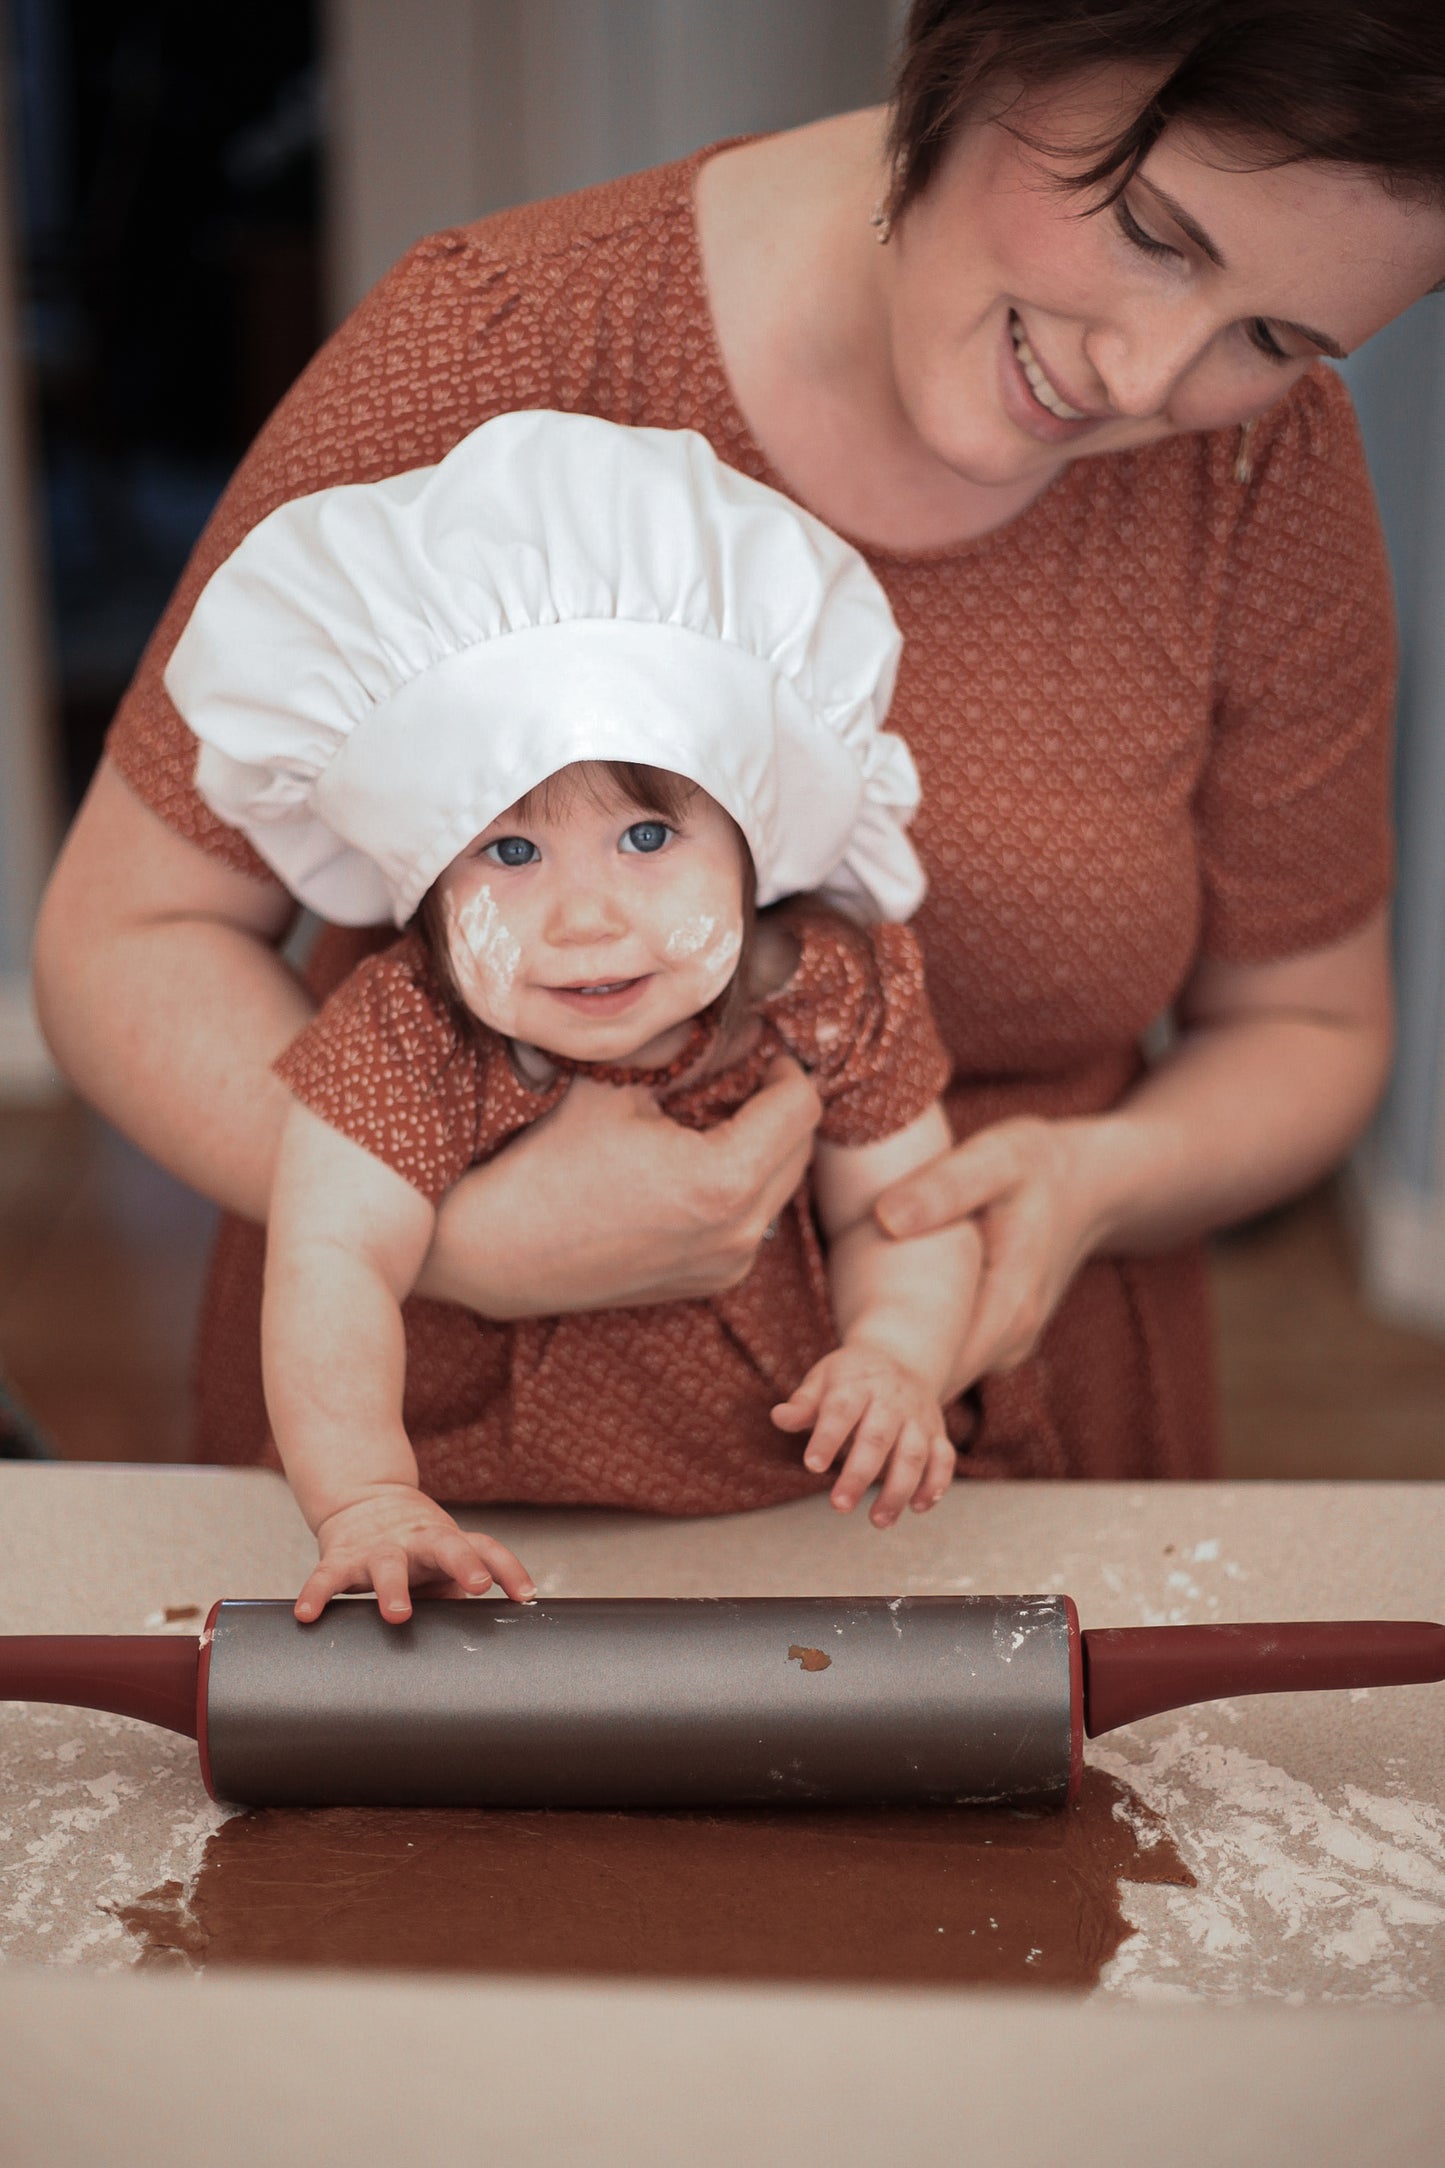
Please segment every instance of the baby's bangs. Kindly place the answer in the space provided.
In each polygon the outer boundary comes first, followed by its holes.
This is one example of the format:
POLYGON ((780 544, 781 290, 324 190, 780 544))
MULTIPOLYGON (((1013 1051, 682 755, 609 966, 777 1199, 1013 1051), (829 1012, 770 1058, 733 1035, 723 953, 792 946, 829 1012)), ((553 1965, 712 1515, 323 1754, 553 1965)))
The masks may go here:
POLYGON ((573 763, 551 774, 519 800, 515 811, 523 818, 532 815, 544 820, 560 819, 580 796, 604 812, 630 807, 656 816, 671 826, 681 822, 699 795, 699 785, 675 772, 640 763, 610 760, 573 763))

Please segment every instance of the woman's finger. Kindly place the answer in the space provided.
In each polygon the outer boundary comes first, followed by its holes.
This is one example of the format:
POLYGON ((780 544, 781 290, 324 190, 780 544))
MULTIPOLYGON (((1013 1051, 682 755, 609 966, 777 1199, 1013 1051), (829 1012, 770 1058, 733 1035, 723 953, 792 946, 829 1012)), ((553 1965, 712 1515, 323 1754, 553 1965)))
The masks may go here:
POLYGON ((886 1233, 898 1238, 922 1234, 972 1216, 1014 1188, 1020 1177, 1019 1143, 1013 1123, 982 1131, 950 1152, 887 1187, 875 1202, 874 1213, 886 1233))
POLYGON ((1046 1308, 1041 1292, 1045 1274, 1046 1229, 1041 1211, 1023 1205, 995 1214, 989 1222, 988 1259, 960 1357, 960 1372, 967 1383, 989 1372, 1012 1367, 1027 1356, 1044 1321, 1046 1308))
POLYGON ((792 1058, 781 1055, 770 1064, 760 1090, 721 1128, 712 1132, 741 1192, 751 1196, 753 1212, 765 1222, 775 1219, 798 1189, 812 1155, 815 1129, 821 1114, 821 1102, 811 1080, 792 1058))

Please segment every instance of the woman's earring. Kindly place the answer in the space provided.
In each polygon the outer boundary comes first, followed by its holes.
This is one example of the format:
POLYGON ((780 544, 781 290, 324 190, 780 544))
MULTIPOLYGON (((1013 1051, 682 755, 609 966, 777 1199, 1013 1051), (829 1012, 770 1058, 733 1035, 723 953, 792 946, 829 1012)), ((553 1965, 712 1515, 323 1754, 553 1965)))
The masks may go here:
POLYGON ((1241 485, 1248 484, 1252 478, 1251 437, 1256 423, 1251 419, 1241 425, 1236 459, 1233 472, 1234 481, 1241 485))
POLYGON ((870 223, 874 230, 874 237, 880 245, 886 245, 891 237, 892 227, 892 217, 885 201, 880 201, 875 207, 871 215, 870 223))

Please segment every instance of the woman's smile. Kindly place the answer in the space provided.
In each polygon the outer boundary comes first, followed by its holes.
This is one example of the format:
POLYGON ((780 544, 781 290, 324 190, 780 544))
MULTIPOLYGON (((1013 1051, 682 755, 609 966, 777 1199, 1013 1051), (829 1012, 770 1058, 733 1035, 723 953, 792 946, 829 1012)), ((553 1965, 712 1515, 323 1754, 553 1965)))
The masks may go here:
POLYGON ((1027 338, 1017 312, 1009 308, 1006 319, 1006 347, 1000 356, 1004 406, 1011 420, 1044 443, 1071 444, 1109 417, 1103 413, 1090 413, 1070 403, 1039 360, 1027 338))

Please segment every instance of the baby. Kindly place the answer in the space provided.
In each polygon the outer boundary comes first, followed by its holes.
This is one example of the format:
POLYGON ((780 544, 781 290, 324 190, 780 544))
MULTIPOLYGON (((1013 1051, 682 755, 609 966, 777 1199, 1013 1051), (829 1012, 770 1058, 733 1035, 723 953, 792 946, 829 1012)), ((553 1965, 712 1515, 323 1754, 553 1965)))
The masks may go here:
POLYGON ((879 1477, 878 1523, 935 1503, 953 1477, 954 1454, 940 1405, 978 1259, 967 1227, 902 1244, 883 1237, 870 1208, 886 1185, 949 1148, 939 1097, 949 1068, 928 1014, 917 947, 901 923, 923 891, 904 828, 917 794, 907 749, 882 729, 899 646, 885 599, 858 555, 778 494, 721 466, 702 438, 543 413, 489 422, 433 469, 297 500, 264 520, 207 586, 166 677, 200 742, 199 787, 305 902, 345 923, 391 918, 409 931, 353 974, 277 1064, 295 1099, 279 1154, 269 1225, 262 1353, 276 1449, 321 1554, 295 1608, 308 1620, 342 1589, 375 1588, 384 1616, 405 1619, 415 1582, 534 1594, 526 1569, 500 1542, 458 1526, 441 1501, 593 1502, 672 1512, 732 1510, 817 1488, 842 1456, 832 1494, 847 1508, 879 1477), (427 1305, 410 1300, 446 1190, 551 1110, 578 1081, 648 1090, 670 1118, 704 1129, 737 1111, 784 1052, 809 1069, 823 1106, 811 1172, 740 1287, 712 1300, 499 1325, 477 1320, 472 1372, 456 1381, 456 1423, 420 1438, 406 1424, 406 1366, 426 1359, 427 1305))

